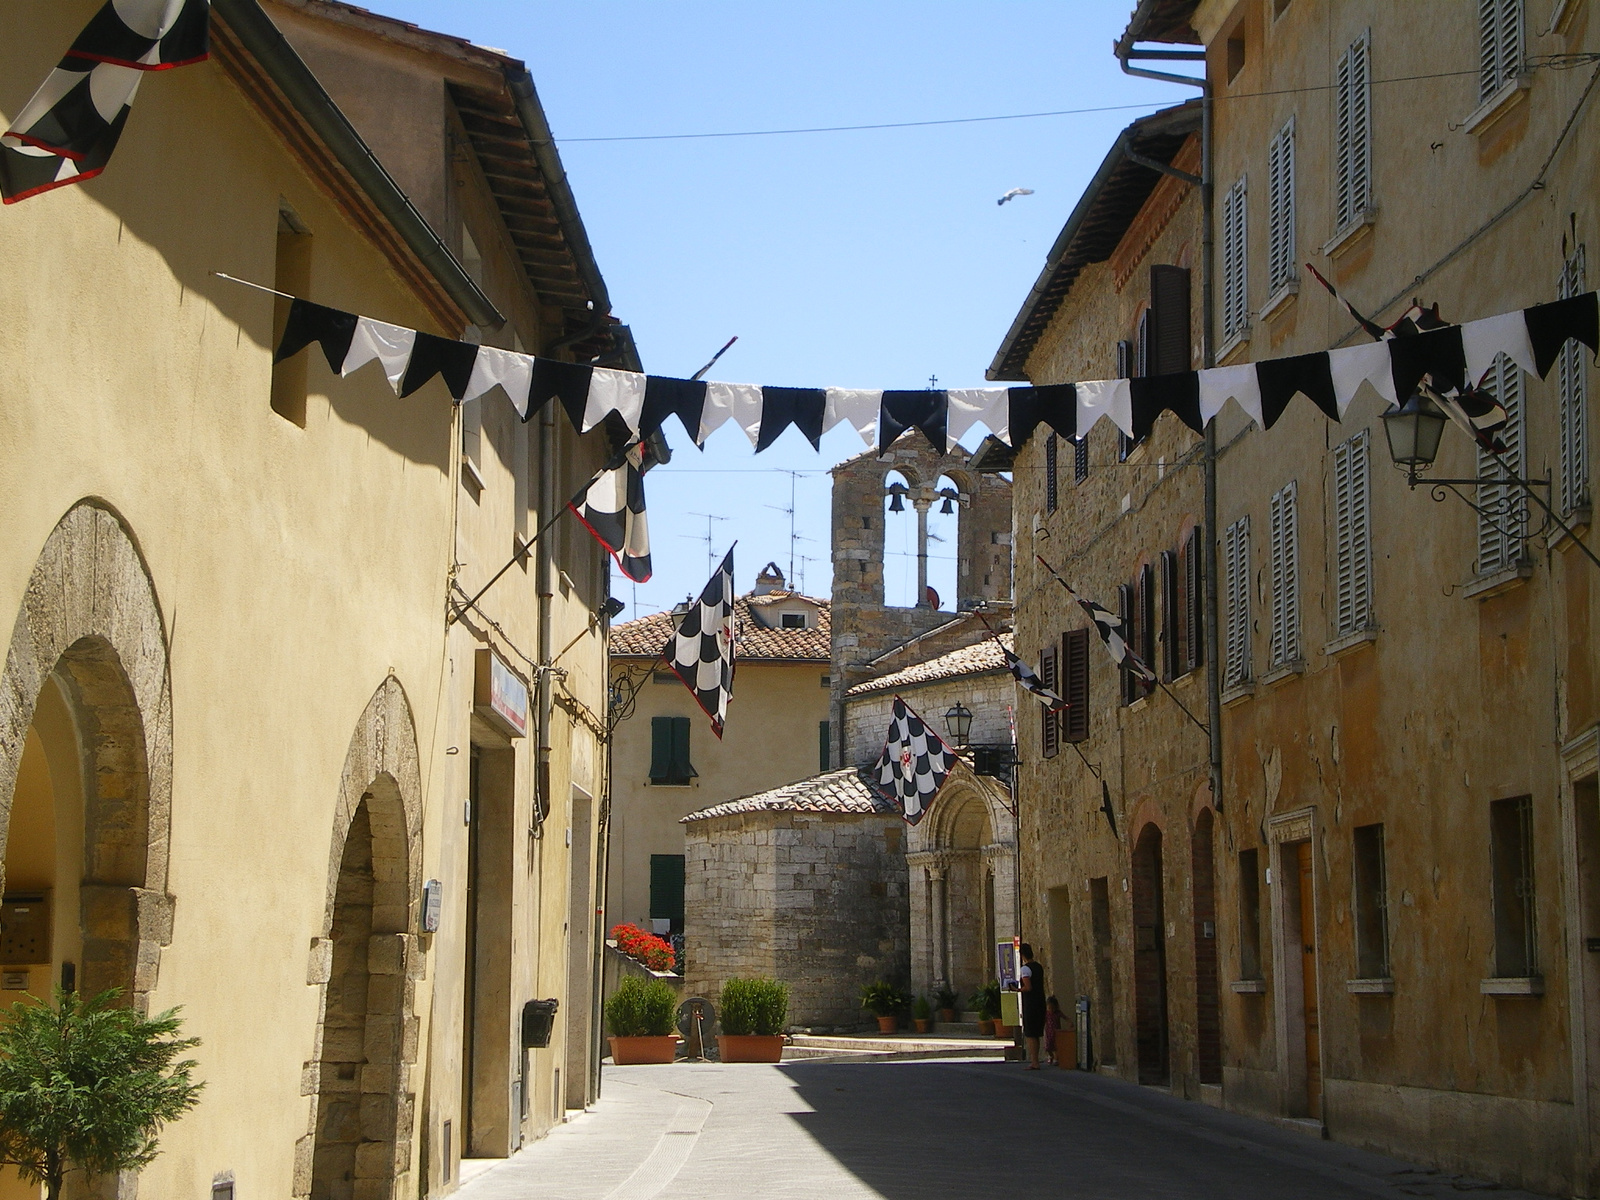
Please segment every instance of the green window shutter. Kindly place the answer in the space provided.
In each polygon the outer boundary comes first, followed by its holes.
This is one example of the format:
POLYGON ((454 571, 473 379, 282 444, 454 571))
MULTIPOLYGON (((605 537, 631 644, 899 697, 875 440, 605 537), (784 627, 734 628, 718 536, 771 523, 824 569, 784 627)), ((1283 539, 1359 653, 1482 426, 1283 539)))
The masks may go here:
POLYGON ((691 763, 690 756, 690 743, 691 717, 672 718, 672 763, 673 775, 671 782, 685 784, 697 774, 691 763))
POLYGON ((653 717, 652 722, 652 756, 649 777, 652 783, 666 783, 672 775, 673 748, 673 723, 676 718, 666 717, 653 717))
POLYGON ((825 772, 830 769, 831 752, 830 737, 830 721, 824 720, 819 723, 819 770, 825 772))
POLYGON ((682 927, 684 912, 685 857, 681 855, 650 855, 650 915, 651 919, 666 919, 673 921, 675 930, 682 927))

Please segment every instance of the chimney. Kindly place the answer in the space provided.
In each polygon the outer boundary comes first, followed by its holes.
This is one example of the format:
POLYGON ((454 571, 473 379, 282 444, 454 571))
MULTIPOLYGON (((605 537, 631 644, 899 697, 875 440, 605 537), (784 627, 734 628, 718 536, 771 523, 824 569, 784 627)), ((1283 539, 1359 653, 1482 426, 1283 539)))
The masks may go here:
POLYGON ((785 591, 785 578, 781 569, 773 562, 769 562, 757 576, 755 585, 754 594, 758 596, 785 591))

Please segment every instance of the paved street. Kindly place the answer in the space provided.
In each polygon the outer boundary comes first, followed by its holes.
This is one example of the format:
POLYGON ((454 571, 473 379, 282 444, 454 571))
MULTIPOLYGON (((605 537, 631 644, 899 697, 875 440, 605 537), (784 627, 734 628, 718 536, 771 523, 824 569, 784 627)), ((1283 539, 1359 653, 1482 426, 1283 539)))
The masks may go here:
MULTIPOLYGON (((778 1066, 693 1064, 607 1070, 600 1106, 462 1187, 461 1200, 715 1200, 738 1197, 914 1200, 1012 1195, 1097 1200, 1140 1198, 1322 1200, 1362 1197, 1454 1196, 1490 1185, 1424 1169, 1108 1079, 1069 1071, 1024 1072, 1016 1063, 932 1061, 860 1063, 796 1062, 778 1066)), ((1528 1200, 1529 1193, 1494 1189, 1509 1200, 1528 1200)))

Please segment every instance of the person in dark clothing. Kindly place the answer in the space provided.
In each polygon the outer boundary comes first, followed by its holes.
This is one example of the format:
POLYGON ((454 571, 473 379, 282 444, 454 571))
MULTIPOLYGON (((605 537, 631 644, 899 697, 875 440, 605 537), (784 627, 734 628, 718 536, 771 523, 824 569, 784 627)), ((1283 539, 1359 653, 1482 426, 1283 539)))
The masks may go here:
POLYGON ((1042 965, 1034 959, 1032 947, 1029 943, 1021 943, 1020 950, 1022 964, 1020 981, 1021 993, 1020 997, 1023 1032, 1027 1049, 1029 1070, 1040 1070, 1040 1041, 1044 1034, 1046 1021, 1046 984, 1042 965))

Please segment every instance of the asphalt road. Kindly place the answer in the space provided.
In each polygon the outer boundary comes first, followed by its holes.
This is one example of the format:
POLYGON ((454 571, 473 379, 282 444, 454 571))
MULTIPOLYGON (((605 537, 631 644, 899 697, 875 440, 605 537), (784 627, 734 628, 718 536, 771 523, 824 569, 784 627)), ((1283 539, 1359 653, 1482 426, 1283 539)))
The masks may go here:
POLYGON ((607 1069, 599 1106, 462 1186, 461 1200, 724 1200, 751 1198, 925 1200, 929 1198, 1119 1200, 1172 1197, 1187 1200, 1325 1200, 1454 1196, 1482 1189, 1508 1200, 1531 1200, 1531 1195, 1415 1166, 1117 1081, 1073 1071, 1024 1072, 1017 1063, 930 1061, 865 1063, 794 1062, 776 1066, 697 1064, 607 1069))

